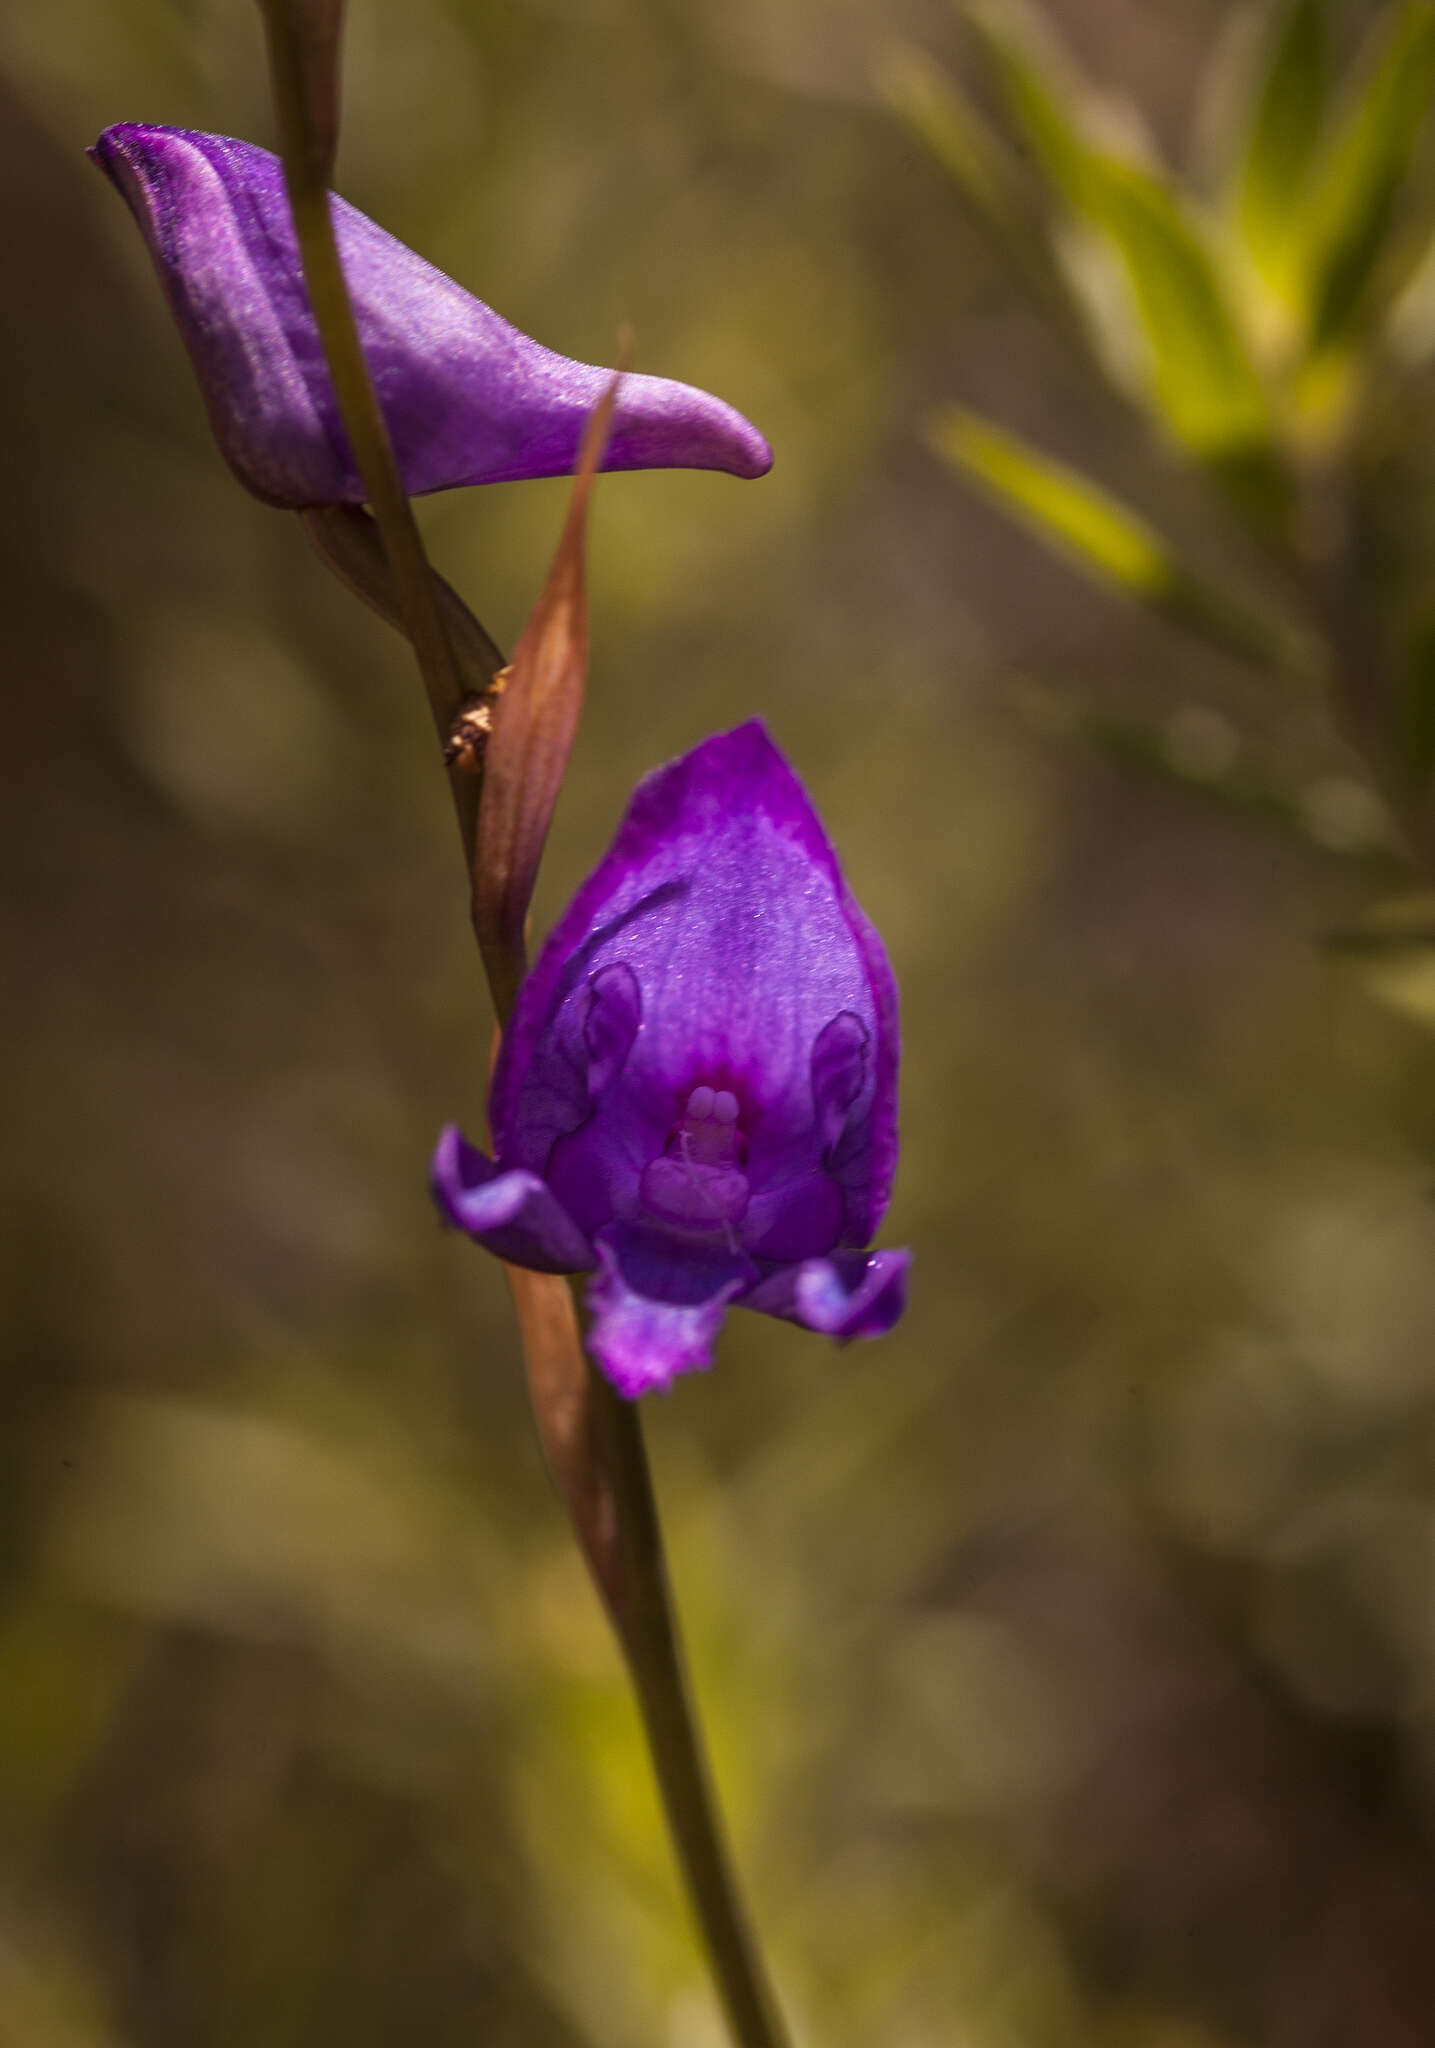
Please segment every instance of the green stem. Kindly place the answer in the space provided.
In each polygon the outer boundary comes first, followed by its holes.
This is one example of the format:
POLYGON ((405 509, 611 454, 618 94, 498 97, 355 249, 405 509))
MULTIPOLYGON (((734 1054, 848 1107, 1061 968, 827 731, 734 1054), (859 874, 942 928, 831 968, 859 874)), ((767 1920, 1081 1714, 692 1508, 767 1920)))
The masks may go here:
MULTIPOLYGON (((377 521, 437 731, 445 740, 464 701, 464 687, 443 622, 421 535, 400 474, 363 350, 336 242, 323 153, 314 149, 304 41, 289 11, 261 2, 283 165, 305 281, 340 412, 366 496, 377 521)), ((471 778, 455 773, 450 778, 470 864, 476 825, 477 795, 471 778)))
MULTIPOLYGON (((621 1400, 577 1352, 576 1330, 561 1338, 569 1384, 583 1387, 602 1448, 614 1519, 620 1593, 597 1572, 632 1675, 675 1849, 705 1941, 716 1983, 737 2048, 786 2048, 786 2038, 741 1906, 682 1659, 657 1510, 636 1408, 621 1400)), ((286 179, 304 274, 340 412, 382 538, 407 633, 415 649, 437 730, 446 739, 466 696, 439 607, 439 594, 399 472, 362 349, 333 230, 327 168, 333 140, 317 147, 299 9, 261 0, 286 179)), ((471 875, 476 841, 477 791, 471 777, 450 775, 471 875)), ((505 1025, 523 962, 485 959, 500 1025, 505 1025)), ((519 1304, 524 1348, 538 1353, 556 1340, 551 1319, 526 1320, 519 1304)))
POLYGON ((739 1893, 686 1672, 637 1403, 624 1401, 591 1366, 589 1396, 606 1447, 608 1475, 617 1509, 622 1597, 614 1618, 633 1681, 672 1839, 733 2038, 740 2048, 785 2048, 788 2040, 739 1893))

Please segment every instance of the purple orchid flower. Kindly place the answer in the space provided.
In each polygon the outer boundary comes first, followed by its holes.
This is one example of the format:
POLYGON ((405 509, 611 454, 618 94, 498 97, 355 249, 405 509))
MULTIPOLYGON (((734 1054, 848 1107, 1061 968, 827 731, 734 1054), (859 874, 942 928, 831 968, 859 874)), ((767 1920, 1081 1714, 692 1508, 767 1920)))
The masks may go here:
POLYGON ((758 720, 708 740, 640 784, 613 845, 557 924, 520 992, 493 1077, 489 1106, 497 1163, 447 1128, 432 1162, 432 1190, 445 1219, 509 1262, 547 1272, 592 1271, 590 1350, 619 1392, 631 1398, 706 1364, 728 1304, 761 1310, 839 1339, 883 1334, 904 1309, 907 1251, 866 1252, 888 1200, 897 1154, 898 994, 881 941, 847 890, 835 853, 801 784, 758 720))
MULTIPOLYGON (((269 151, 231 138, 164 127, 122 124, 106 130, 90 154, 130 203, 190 352, 220 448, 242 483, 267 502, 296 509, 361 501, 365 495, 342 428, 306 292, 280 162, 269 151)), ((575 468, 582 428, 611 374, 557 355, 525 336, 346 202, 333 199, 335 228, 363 342, 407 490, 416 495, 458 486, 567 474, 575 468)), ((631 374, 624 379, 603 469, 708 468, 756 478, 772 466, 769 445, 739 413, 703 391, 665 379, 631 374)))

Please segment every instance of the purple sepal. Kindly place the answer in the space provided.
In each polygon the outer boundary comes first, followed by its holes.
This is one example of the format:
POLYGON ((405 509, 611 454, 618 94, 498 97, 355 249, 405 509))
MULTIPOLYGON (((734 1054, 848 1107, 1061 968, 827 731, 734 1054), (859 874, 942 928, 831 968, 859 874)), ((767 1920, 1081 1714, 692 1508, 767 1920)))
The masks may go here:
POLYGON ((463 1138, 456 1126, 447 1126, 441 1134, 430 1168, 430 1186, 443 1218, 506 1261, 536 1270, 563 1273, 590 1270, 595 1262, 594 1250, 539 1176, 521 1169, 502 1170, 463 1138))
POLYGON ((587 1342, 599 1365, 619 1393, 630 1399, 667 1386, 681 1373, 710 1366, 712 1347, 730 1303, 750 1280, 753 1268, 740 1254, 702 1249, 686 1260, 675 1260, 656 1234, 629 1226, 617 1226, 598 1237, 599 1270, 589 1285, 587 1299, 593 1318, 587 1342))
MULTIPOLYGON (((131 205, 189 350, 220 448, 242 482, 266 502, 300 508, 362 500, 364 494, 337 411, 303 280, 281 166, 272 153, 234 138, 127 122, 107 129, 90 153, 131 205)), ((337 196, 332 215, 360 333, 408 492, 420 494, 458 486, 569 474, 575 466, 583 426, 611 373, 555 354, 529 338, 337 196)), ((662 378, 628 374, 621 386, 603 469, 706 468, 755 478, 772 466, 769 445, 737 411, 703 391, 662 378)))
POLYGON ((872 1253, 849 1250, 779 1268, 740 1300, 740 1306, 784 1319, 840 1341, 881 1336, 891 1329, 905 1312, 910 1250, 890 1249, 872 1253))

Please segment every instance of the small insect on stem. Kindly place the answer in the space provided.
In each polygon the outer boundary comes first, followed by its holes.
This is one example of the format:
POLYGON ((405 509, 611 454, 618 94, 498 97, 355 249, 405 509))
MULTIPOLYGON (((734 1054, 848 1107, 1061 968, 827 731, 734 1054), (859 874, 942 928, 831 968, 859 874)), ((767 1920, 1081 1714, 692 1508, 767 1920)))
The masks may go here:
POLYGON ((482 692, 469 694, 454 719, 443 743, 443 757, 446 765, 474 775, 482 773, 487 745, 492 732, 494 706, 506 688, 511 669, 506 666, 495 675, 490 685, 482 692))

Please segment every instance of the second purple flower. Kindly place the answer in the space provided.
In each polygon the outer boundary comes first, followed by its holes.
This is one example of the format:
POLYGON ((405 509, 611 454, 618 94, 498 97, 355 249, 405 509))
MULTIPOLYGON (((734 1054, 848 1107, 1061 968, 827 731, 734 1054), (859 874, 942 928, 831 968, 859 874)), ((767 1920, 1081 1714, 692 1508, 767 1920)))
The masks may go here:
POLYGON ((865 1251, 886 1207, 897 1156, 896 1088, 899 1047, 896 988, 881 941, 852 898, 810 799, 757 720, 705 742, 639 785, 614 844, 556 927, 521 990, 494 1076, 489 1105, 496 1161, 446 1130, 433 1161, 433 1189, 444 1217, 509 1262, 551 1272, 592 1271, 590 1348, 615 1387, 630 1398, 710 1362, 712 1344, 730 1303, 778 1315, 839 1339, 883 1334, 903 1312, 908 1253, 865 1251))

